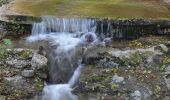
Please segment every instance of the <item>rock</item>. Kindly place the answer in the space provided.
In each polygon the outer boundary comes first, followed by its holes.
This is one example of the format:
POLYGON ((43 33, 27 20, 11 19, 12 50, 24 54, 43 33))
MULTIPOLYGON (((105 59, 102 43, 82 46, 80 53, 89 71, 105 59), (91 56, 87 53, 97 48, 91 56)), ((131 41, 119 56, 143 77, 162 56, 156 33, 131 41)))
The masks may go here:
POLYGON ((47 73, 39 73, 38 76, 39 78, 43 79, 47 79, 47 73))
POLYGON ((120 83, 124 81, 124 78, 117 75, 114 75, 112 79, 112 82, 115 83, 120 83))
POLYGON ((165 77, 164 75, 165 82, 166 84, 168 89, 170 90, 170 77, 169 79, 170 73, 170 65, 166 68, 165 77))
POLYGON ((168 41, 166 45, 169 49, 170 47, 170 41, 168 41))
POLYGON ((23 68, 30 65, 30 61, 24 60, 10 59, 12 60, 6 61, 6 63, 7 65, 12 66, 19 69, 23 68))
POLYGON ((87 100, 99 100, 97 98, 93 98, 91 97, 87 100))
POLYGON ((135 91, 133 92, 135 93, 131 93, 131 98, 132 96, 133 100, 141 100, 141 92, 137 90, 135 91))
POLYGON ((113 61, 106 58, 103 59, 101 59, 98 64, 100 67, 117 67, 119 65, 113 61))
POLYGON ((162 44, 159 45, 153 48, 155 49, 153 50, 157 50, 163 52, 168 52, 168 49, 166 45, 162 44))
POLYGON ((170 64, 166 69, 166 71, 170 72, 170 64))
POLYGON ((168 90, 170 90, 170 79, 165 78, 165 82, 167 86, 168 90))
POLYGON ((22 76, 26 78, 30 78, 34 76, 34 71, 32 70, 23 70, 21 74, 22 76))
POLYGON ((16 76, 12 77, 4 77, 4 82, 5 80, 8 84, 9 82, 9 85, 15 87, 19 89, 22 89, 24 84, 25 84, 25 81, 22 76, 16 76))
POLYGON ((37 69, 41 69, 45 66, 47 66, 47 62, 48 62, 47 58, 37 53, 34 53, 32 60, 31 59, 31 64, 32 68, 37 69))

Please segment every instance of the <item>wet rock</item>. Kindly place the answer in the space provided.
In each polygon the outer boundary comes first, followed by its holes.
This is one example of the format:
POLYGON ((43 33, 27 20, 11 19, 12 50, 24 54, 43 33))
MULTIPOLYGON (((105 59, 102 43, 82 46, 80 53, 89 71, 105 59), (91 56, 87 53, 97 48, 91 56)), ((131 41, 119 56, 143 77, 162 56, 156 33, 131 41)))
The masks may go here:
POLYGON ((47 73, 38 73, 38 77, 42 79, 47 79, 48 76, 47 73))
POLYGON ((137 90, 135 91, 133 92, 135 93, 131 93, 131 98, 132 96, 133 100, 141 100, 141 92, 137 90))
POLYGON ((167 87, 170 91, 170 79, 165 78, 165 82, 167 86, 167 87))
POLYGON ((23 70, 21 74, 22 76, 26 78, 30 78, 34 76, 34 71, 32 70, 23 70))
POLYGON ((163 52, 168 52, 168 49, 166 45, 162 44, 161 44, 158 46, 154 47, 154 50, 157 50, 163 52))
POLYGON ((124 81, 124 78, 117 75, 114 75, 112 79, 112 82, 115 83, 120 83, 124 81))
POLYGON ((34 53, 32 60, 31 59, 31 64, 32 68, 37 69, 41 69, 45 66, 47 66, 47 60, 48 62, 47 58, 37 53, 34 53))
POLYGON ((110 46, 112 42, 111 38, 107 38, 103 40, 104 44, 104 46, 110 46))
POLYGON ((22 89, 25 82, 25 81, 22 76, 15 76, 13 77, 4 77, 4 81, 8 83, 10 86, 15 87, 19 89, 22 89))
POLYGON ((16 68, 19 68, 20 69, 30 65, 30 61, 22 60, 12 59, 8 61, 6 61, 6 63, 7 65, 12 66, 16 68))

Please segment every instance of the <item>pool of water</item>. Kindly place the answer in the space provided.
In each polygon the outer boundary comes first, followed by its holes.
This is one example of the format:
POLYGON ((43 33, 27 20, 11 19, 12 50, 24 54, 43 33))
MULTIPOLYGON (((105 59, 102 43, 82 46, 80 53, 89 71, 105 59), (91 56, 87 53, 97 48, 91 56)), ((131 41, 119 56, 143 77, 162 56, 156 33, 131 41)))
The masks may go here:
POLYGON ((21 12, 24 14, 28 14, 38 16, 53 15, 59 17, 102 17, 121 18, 170 18, 170 10, 160 2, 157 1, 159 0, 17 0, 13 3, 13 7, 15 8, 15 11, 21 12))

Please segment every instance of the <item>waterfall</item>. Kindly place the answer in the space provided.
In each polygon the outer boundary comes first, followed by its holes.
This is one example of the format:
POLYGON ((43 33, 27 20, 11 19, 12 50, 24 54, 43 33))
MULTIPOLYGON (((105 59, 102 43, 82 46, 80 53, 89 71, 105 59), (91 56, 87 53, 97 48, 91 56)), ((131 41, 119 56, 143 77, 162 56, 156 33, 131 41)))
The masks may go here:
POLYGON ((96 23, 95 19, 91 19, 75 18, 63 18, 47 17, 42 17, 42 22, 33 24, 32 34, 34 35, 39 34, 43 34, 43 33, 45 34, 53 32, 57 32, 72 33, 81 33, 94 32, 95 30, 96 23))
POLYGON ((78 99, 75 95, 71 93, 73 89, 72 90, 73 87, 76 83, 80 75, 83 66, 82 62, 84 57, 86 53, 86 47, 91 44, 92 45, 98 42, 98 37, 95 33, 96 29, 96 23, 95 19, 69 18, 64 18, 46 17, 42 17, 42 21, 39 23, 35 23, 33 24, 32 35, 27 38, 27 41, 31 43, 34 42, 40 41, 44 41, 48 42, 49 49, 50 48, 51 48, 49 56, 49 71, 50 83, 53 85, 46 85, 43 90, 43 95, 42 100, 78 100, 78 99))

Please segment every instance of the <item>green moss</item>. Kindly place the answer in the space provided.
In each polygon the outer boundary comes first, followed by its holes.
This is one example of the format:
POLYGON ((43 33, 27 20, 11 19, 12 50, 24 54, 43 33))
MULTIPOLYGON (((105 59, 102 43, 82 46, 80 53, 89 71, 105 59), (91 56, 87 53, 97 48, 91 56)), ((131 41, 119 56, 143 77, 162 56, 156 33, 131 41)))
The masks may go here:
POLYGON ((28 59, 29 57, 32 53, 33 52, 29 50, 25 50, 20 52, 19 51, 18 56, 22 59, 28 59))
POLYGON ((90 77, 90 81, 95 82, 100 81, 104 79, 104 77, 97 75, 92 75, 94 76, 90 77))
POLYGON ((0 45, 0 60, 3 60, 7 58, 8 56, 8 52, 4 46, 0 45))
POLYGON ((37 91, 41 91, 43 88, 43 80, 39 79, 41 78, 36 77, 34 80, 34 87, 37 91))
POLYGON ((113 83, 110 85, 112 90, 114 90, 118 88, 118 84, 113 83))
POLYGON ((142 53, 138 51, 136 52, 129 56, 131 57, 122 59, 122 64, 127 66, 130 65, 137 65, 141 63, 141 61, 142 63, 144 59, 148 57, 153 55, 153 52, 147 51, 149 52, 147 52, 142 53))

